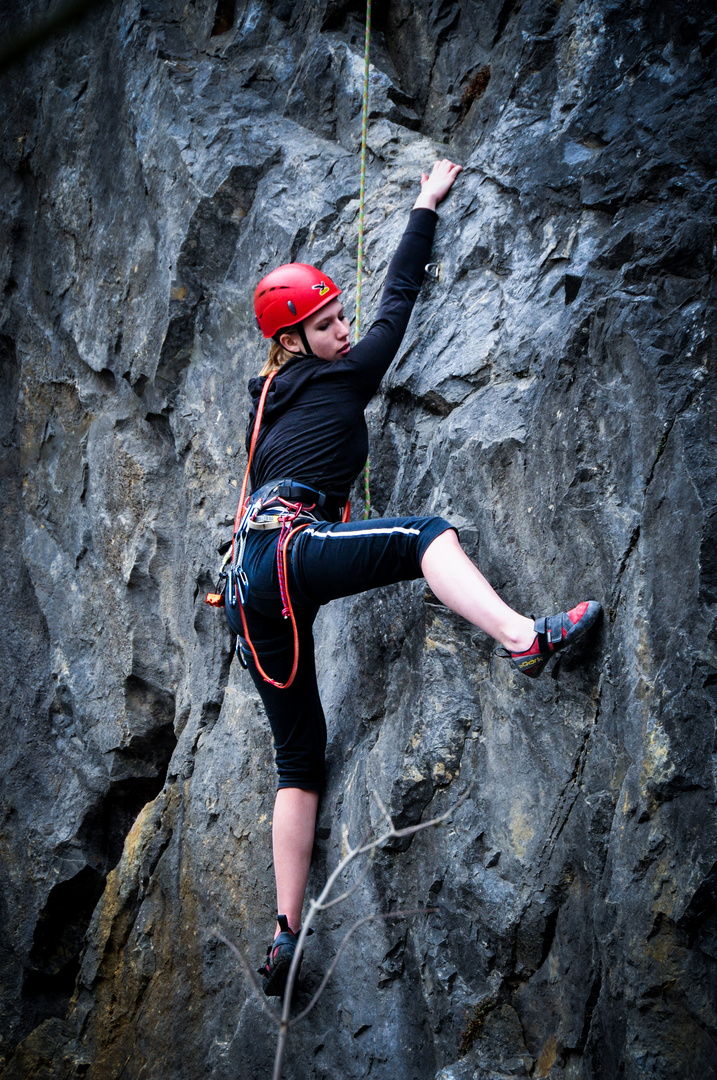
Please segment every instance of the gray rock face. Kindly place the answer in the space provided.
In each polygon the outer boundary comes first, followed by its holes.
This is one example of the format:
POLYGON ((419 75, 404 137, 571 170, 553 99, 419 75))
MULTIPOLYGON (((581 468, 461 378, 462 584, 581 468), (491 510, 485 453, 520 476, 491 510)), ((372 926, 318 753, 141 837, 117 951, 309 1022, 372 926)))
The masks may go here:
MULTIPOLYGON (((511 605, 541 615, 594 595, 606 608, 599 634, 533 684, 492 656, 491 643, 414 583, 333 604, 318 624, 319 673, 330 729, 330 780, 323 800, 309 894, 315 896, 343 847, 382 823, 376 792, 402 826, 458 806, 449 824, 382 851, 351 898, 318 920, 297 1001, 306 1004, 348 928, 366 913, 419 909, 409 920, 378 920, 358 930, 317 1008, 291 1032, 286 1076, 423 1080, 708 1078, 716 1075, 717 835, 715 820, 717 545, 714 255, 716 14, 713 5, 607 0, 391 3, 374 12, 364 322, 372 312, 424 166, 445 153, 466 168, 440 213, 434 261, 401 351, 371 409, 373 513, 439 512, 456 523, 469 552, 511 605)), ((223 618, 203 605, 233 516, 243 467, 247 380, 263 362, 250 304, 257 277, 290 258, 319 264, 344 284, 351 309, 356 250, 363 36, 361 3, 222 0, 217 5, 114 0, 47 42, 2 77, 0 307, 3 640, 2 893, 0 940, 3 1078, 269 1078, 275 1038, 234 955, 212 935, 219 914, 254 963, 262 957, 275 916, 269 844, 274 783, 269 731, 253 687, 235 662, 223 618)), ((31 19, 31 5, 16 3, 0 14, 4 34, 31 19)))

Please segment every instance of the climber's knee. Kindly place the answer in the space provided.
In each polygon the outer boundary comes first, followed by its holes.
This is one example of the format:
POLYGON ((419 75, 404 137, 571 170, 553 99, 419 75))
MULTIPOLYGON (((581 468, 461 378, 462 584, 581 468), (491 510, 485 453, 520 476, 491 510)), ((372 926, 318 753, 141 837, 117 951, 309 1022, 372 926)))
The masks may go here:
POLYGON ((441 517, 436 516, 423 519, 423 523, 420 530, 420 535, 416 544, 418 564, 420 568, 424 555, 433 542, 439 537, 443 535, 452 533, 458 543, 459 541, 459 536, 457 528, 441 517))
POLYGON ((296 724, 281 745, 275 740, 275 759, 278 776, 278 788, 294 787, 312 791, 322 792, 325 781, 325 728, 322 722, 317 725, 296 724))

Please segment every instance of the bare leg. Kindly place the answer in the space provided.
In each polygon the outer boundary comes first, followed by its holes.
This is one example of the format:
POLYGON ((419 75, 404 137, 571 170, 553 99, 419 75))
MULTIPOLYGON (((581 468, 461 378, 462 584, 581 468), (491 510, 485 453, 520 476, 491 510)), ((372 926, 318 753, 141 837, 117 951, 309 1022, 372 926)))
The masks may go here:
MULTIPOLYGON (((298 934, 302 921, 302 910, 313 845, 318 799, 318 793, 297 788, 280 788, 276 796, 273 819, 273 855, 277 893, 277 913, 286 915, 290 928, 298 934)), ((280 932, 277 924, 275 935, 280 932)))
POLYGON ((501 599, 478 569, 465 554, 454 530, 449 530, 439 535, 428 547, 423 557, 421 566, 424 577, 436 597, 449 608, 492 636, 512 652, 519 652, 529 649, 535 637, 533 621, 514 611, 501 599))

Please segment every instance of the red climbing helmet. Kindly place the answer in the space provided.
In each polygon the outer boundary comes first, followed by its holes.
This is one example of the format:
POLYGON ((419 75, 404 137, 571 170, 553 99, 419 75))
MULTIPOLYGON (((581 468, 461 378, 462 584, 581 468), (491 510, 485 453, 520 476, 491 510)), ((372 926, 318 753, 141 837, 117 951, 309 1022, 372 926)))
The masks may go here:
POLYGON ((254 307, 258 325, 265 338, 273 338, 280 329, 298 324, 340 294, 341 290, 325 273, 310 265, 296 262, 282 265, 265 276, 256 287, 254 298, 254 307))

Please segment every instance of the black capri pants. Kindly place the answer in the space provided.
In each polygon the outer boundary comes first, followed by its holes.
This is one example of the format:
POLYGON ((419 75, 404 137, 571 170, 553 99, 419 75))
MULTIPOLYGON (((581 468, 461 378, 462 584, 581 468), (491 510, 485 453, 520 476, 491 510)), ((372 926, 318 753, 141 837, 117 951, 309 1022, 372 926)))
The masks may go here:
MULTIPOLYGON (((231 629, 238 635, 238 644, 263 703, 272 730, 279 786, 321 791, 325 773, 326 724, 317 686, 312 627, 320 606, 338 598, 421 576, 421 561, 427 548, 439 535, 453 527, 439 516, 377 519, 344 523, 321 522, 304 527, 292 543, 288 563, 288 587, 299 633, 299 662, 296 677, 288 689, 279 689, 263 681, 244 638, 239 608, 225 608, 231 629)), ((284 683, 290 675, 295 653, 291 620, 282 618, 276 555, 279 531, 251 531, 248 536, 243 566, 250 583, 245 613, 250 638, 264 670, 272 678, 284 683)))

